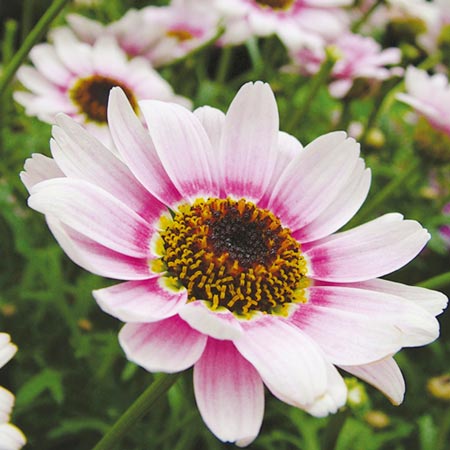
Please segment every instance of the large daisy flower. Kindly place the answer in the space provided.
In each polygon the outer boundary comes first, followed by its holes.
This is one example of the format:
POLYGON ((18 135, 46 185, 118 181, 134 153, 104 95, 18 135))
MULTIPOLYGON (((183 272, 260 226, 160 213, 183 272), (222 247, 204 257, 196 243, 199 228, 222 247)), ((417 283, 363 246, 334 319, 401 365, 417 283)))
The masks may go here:
POLYGON ((74 34, 67 28, 60 28, 53 33, 53 44, 45 43, 36 45, 30 52, 30 58, 35 67, 22 66, 17 73, 18 80, 32 92, 18 91, 14 93, 15 100, 24 106, 27 114, 49 123, 54 123, 55 115, 59 112, 64 112, 86 127, 106 145, 110 145, 111 138, 107 126, 107 102, 110 89, 115 86, 121 87, 127 96, 134 109, 138 112, 137 101, 144 99, 154 99, 175 102, 190 106, 189 100, 175 95, 171 87, 151 66, 148 61, 141 58, 128 59, 125 53, 111 36, 102 36, 92 45, 78 41, 74 34))
POLYGON ((58 116, 51 144, 53 159, 37 154, 27 161, 21 178, 30 191, 29 205, 43 214, 60 245, 76 263, 97 274, 126 281, 93 293, 101 308, 126 323, 118 338, 128 358, 149 371, 174 373, 192 367, 196 400, 205 423, 218 438, 244 447, 258 435, 264 414, 264 385, 279 399, 319 417, 335 412, 346 402, 346 386, 336 366, 373 384, 397 404, 403 400, 404 380, 392 356, 403 347, 425 345, 438 337, 439 327, 436 318, 446 304, 445 295, 376 278, 408 264, 421 250, 430 236, 418 223, 393 212, 356 228, 331 235, 351 218, 363 203, 369 188, 370 174, 359 157, 359 145, 342 131, 326 134, 303 148, 295 138, 280 131, 275 97, 267 83, 244 84, 226 114, 207 106, 192 112, 175 104, 142 100, 139 105, 149 128, 145 130, 121 89, 112 90, 108 108, 109 126, 120 160, 64 114, 58 116))
POLYGON ((267 36, 276 34, 288 48, 303 46, 313 47, 320 46, 323 42, 333 38, 348 29, 348 17, 339 7, 351 4, 351 0, 215 0, 214 4, 226 20, 226 32, 222 39, 225 44, 241 43, 253 36, 267 36))
MULTIPOLYGON (((22 432, 15 426, 9 423, 10 416, 14 403, 15 398, 13 394, 4 388, 0 386, 0 450, 19 450, 25 445, 26 439, 22 432)), ((0 369, 13 357, 17 350, 17 347, 11 343, 9 334, 4 333, 0 333, 0 369)))

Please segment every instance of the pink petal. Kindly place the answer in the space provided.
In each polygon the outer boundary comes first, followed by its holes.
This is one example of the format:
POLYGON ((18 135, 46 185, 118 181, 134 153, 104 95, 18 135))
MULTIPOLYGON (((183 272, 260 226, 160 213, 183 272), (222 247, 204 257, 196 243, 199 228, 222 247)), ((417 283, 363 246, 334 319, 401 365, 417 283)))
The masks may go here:
POLYGON ((334 132, 320 137, 307 146, 286 168, 275 185, 269 203, 269 208, 293 231, 300 229, 318 217, 329 205, 336 192, 341 190, 349 180, 358 161, 359 145, 351 138, 346 139, 346 134, 342 132, 334 132))
POLYGON ((238 319, 228 310, 224 308, 219 309, 214 311, 210 309, 207 301, 195 301, 186 304, 179 312, 180 317, 184 319, 191 327, 204 334, 220 340, 232 340, 240 337, 243 331, 238 319))
POLYGON ((282 173, 292 160, 303 151, 303 147, 299 141, 293 136, 287 133, 280 131, 278 134, 278 140, 276 156, 276 160, 274 164, 273 172, 265 193, 258 203, 259 206, 266 209, 272 192, 282 173))
POLYGON ((58 92, 57 87, 53 84, 38 71, 34 68, 29 66, 21 66, 17 72, 17 77, 22 84, 31 91, 38 94, 43 95, 53 95, 58 92))
POLYGON ((248 446, 258 434, 262 423, 264 410, 264 390, 262 380, 253 366, 239 354, 234 345, 228 341, 218 341, 210 338, 201 357, 194 366, 194 386, 197 405, 204 421, 210 430, 221 440, 225 442, 234 442, 239 446, 248 446))
POLYGON ((110 278, 122 280, 138 280, 151 278, 158 275, 150 273, 149 262, 148 258, 134 258, 114 251, 92 240, 63 224, 56 218, 48 216, 46 220, 51 231, 58 243, 67 255, 78 265, 95 274, 110 278))
POLYGON ((339 229, 349 221, 359 209, 363 203, 369 190, 371 177, 370 169, 365 169, 364 162, 360 158, 352 174, 345 185, 338 191, 334 195, 329 198, 330 202, 325 210, 321 212, 319 216, 310 223, 293 233, 293 237, 302 243, 317 240, 329 235, 339 229))
POLYGON ((83 180, 77 179, 61 178, 44 181, 34 187, 28 201, 30 207, 44 214, 54 216, 63 223, 102 245, 121 253, 135 257, 145 257, 149 255, 149 245, 152 231, 151 226, 127 206, 102 189, 83 180))
POLYGON ((195 198, 203 196, 218 196, 218 191, 217 181, 212 179, 207 155, 212 151, 210 141, 202 125, 195 115, 185 108, 175 104, 152 100, 143 100, 138 104, 144 116, 152 139, 159 157, 166 171, 179 192, 186 198, 195 198))
POLYGON ((387 274, 402 267, 414 258, 422 249, 430 237, 428 233, 418 222, 411 220, 404 220, 400 214, 393 213, 387 214, 351 230, 339 233, 319 241, 302 246, 309 261, 309 276, 315 279, 337 282, 353 282, 371 279, 387 274))
POLYGON ((443 293, 436 291, 420 287, 407 285, 382 279, 374 279, 362 282, 348 284, 348 286, 395 295, 411 301, 416 305, 424 309, 430 314, 434 316, 441 314, 447 305, 448 299, 443 293))
POLYGON ((85 129, 68 117, 61 114, 56 119, 58 126, 53 127, 53 135, 56 141, 51 141, 51 147, 53 156, 58 165, 68 177, 79 178, 90 182, 102 188, 127 205, 151 223, 157 220, 166 211, 166 207, 148 193, 136 179, 125 164, 121 161, 108 149, 96 139, 89 134, 85 129))
POLYGON ((329 360, 334 364, 359 365, 369 363, 394 353, 404 346, 423 345, 430 342, 436 338, 439 332, 439 326, 435 318, 416 306, 400 297, 347 287, 333 286, 314 286, 309 289, 309 302, 303 305, 292 315, 292 321, 319 344, 329 360))
POLYGON ((359 366, 339 366, 344 370, 358 377, 372 385, 386 395, 394 405, 398 405, 402 403, 405 390, 405 383, 401 372, 395 360, 390 356, 379 361, 374 362, 370 364, 359 366))
POLYGON ((63 64, 57 55, 53 46, 45 43, 34 46, 30 52, 29 56, 34 65, 37 69, 40 72, 51 81, 56 84, 67 89, 70 82, 74 76, 63 64))
POLYGON ((97 73, 108 74, 114 78, 125 76, 126 78, 127 60, 126 55, 117 43, 114 37, 103 34, 97 39, 92 49, 93 65, 97 73))
POLYGON ((42 181, 54 178, 59 178, 65 176, 54 160, 43 155, 35 153, 25 161, 24 170, 20 173, 20 177, 27 190, 30 192, 34 185, 42 181))
POLYGON ((261 82, 244 84, 241 88, 232 102, 226 115, 220 151, 220 158, 223 171, 223 188, 226 193, 237 198, 244 198, 258 200, 262 197, 269 183, 276 158, 276 147, 278 139, 279 120, 276 102, 272 91, 268 85, 261 82))
POLYGON ((158 322, 150 323, 127 323, 119 333, 119 341, 128 359, 151 372, 163 372, 170 373, 182 371, 196 363, 205 349, 207 337, 194 330, 185 322, 176 315, 158 322))
POLYGON ((304 408, 308 413, 316 417, 324 417, 331 413, 336 413, 340 407, 344 406, 347 400, 347 387, 342 377, 333 365, 329 364, 327 367, 327 372, 328 384, 327 391, 320 397, 311 404, 304 408))
POLYGON ((187 302, 187 292, 184 288, 177 291, 171 291, 165 286, 163 277, 156 277, 148 280, 126 282, 110 287, 93 291, 93 295, 102 310, 124 322, 153 322, 173 316, 178 313, 179 309, 187 302))
POLYGON ((182 196, 176 189, 161 163, 151 138, 133 111, 123 91, 119 88, 113 88, 110 93, 108 108, 108 120, 113 141, 121 156, 135 176, 146 189, 162 202, 169 206, 175 204, 181 200, 182 196))
POLYGON ((250 324, 241 338, 233 341, 239 351, 257 370, 266 385, 275 396, 287 403, 301 408, 314 402, 327 392, 327 363, 322 353, 313 340, 300 330, 279 318, 266 317, 250 324))

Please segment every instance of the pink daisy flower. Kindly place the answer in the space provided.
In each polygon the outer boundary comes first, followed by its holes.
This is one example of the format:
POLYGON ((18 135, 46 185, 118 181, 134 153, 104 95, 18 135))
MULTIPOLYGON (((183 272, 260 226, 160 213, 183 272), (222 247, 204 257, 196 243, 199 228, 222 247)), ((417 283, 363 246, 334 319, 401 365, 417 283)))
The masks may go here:
POLYGON ((155 99, 180 103, 190 107, 190 100, 175 95, 171 87, 150 65, 146 60, 139 58, 128 59, 112 37, 106 36, 99 38, 92 46, 78 41, 68 28, 60 28, 53 33, 53 45, 46 43, 35 46, 30 53, 30 58, 35 67, 22 66, 16 76, 30 92, 18 91, 14 92, 14 99, 25 107, 26 113, 48 123, 54 123, 55 115, 59 112, 64 112, 86 127, 90 132, 107 145, 111 145, 111 139, 106 120, 108 95, 111 88, 117 85, 123 89, 136 111, 138 111, 137 102, 143 99, 155 99))
POLYGON ((76 14, 69 14, 67 19, 71 28, 81 40, 93 44, 100 36, 107 35, 113 36, 128 55, 135 56, 142 56, 149 60, 154 67, 166 64, 186 55, 213 38, 218 28, 218 16, 214 9, 208 7, 208 2, 196 0, 173 0, 169 6, 163 7, 147 7, 140 10, 130 10, 119 20, 108 25, 103 24, 76 14))
POLYGON ((315 47, 323 44, 324 40, 332 39, 348 29, 348 17, 339 7, 351 4, 351 0, 215 0, 216 7, 225 18, 226 31, 221 40, 224 44, 238 44, 244 42, 252 36, 268 36, 275 33, 288 48, 293 47, 297 48, 301 46, 315 47))
MULTIPOLYGON (((0 450, 19 450, 25 445, 26 439, 22 432, 15 426, 9 423, 11 412, 14 404, 15 398, 13 394, 4 388, 0 386, 0 450)), ((4 333, 0 333, 0 369, 13 357, 17 350, 17 347, 11 343, 9 334, 4 333)))
MULTIPOLYGON (((336 39, 333 43, 341 57, 333 67, 331 75, 333 80, 328 87, 332 97, 341 98, 347 94, 353 85, 355 79, 362 78, 368 81, 384 80, 395 75, 402 75, 403 71, 400 67, 386 68, 385 65, 398 64, 401 60, 401 51, 397 48, 382 49, 380 45, 372 38, 355 34, 347 33, 336 39)), ((294 63, 288 69, 295 70, 308 74, 316 74, 326 57, 325 47, 304 48, 290 53, 294 63)))
POLYGON ((45 215, 52 233, 69 256, 83 268, 125 282, 93 293, 101 309, 125 322, 118 338, 128 358, 149 371, 174 373, 192 367, 197 405, 206 424, 219 439, 245 446, 254 440, 260 430, 264 408, 264 385, 279 399, 319 417, 338 410, 346 402, 346 386, 336 366, 373 384, 397 404, 403 400, 404 380, 392 356, 403 347, 424 345, 436 339, 440 329, 435 317, 446 306, 446 297, 437 292, 376 279, 406 264, 422 250, 430 235, 418 223, 393 212, 346 232, 332 234, 349 220, 363 203, 369 188, 371 174, 359 157, 359 145, 342 131, 321 136, 304 148, 294 137, 279 131, 277 104, 269 86, 260 82, 244 84, 226 114, 206 106, 193 112, 174 104, 145 100, 139 104, 149 130, 142 126, 121 89, 112 90, 108 106, 109 126, 120 160, 64 114, 58 116, 51 144, 53 159, 37 154, 27 161, 21 178, 30 191, 29 206, 45 215))
POLYGON ((439 73, 430 76, 426 71, 411 66, 406 69, 405 84, 407 93, 400 93, 396 95, 397 99, 413 107, 417 113, 426 118, 430 125, 448 135, 450 135, 450 88, 447 77, 443 74, 439 73))

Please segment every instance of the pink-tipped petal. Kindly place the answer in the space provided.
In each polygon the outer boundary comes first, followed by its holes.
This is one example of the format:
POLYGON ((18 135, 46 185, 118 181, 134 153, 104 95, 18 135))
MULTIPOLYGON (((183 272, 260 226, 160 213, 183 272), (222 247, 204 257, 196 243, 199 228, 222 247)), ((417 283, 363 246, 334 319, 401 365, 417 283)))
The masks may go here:
POLYGON ((333 132, 318 138, 308 145, 286 168, 275 185, 269 203, 269 208, 282 219, 285 224, 294 232, 316 219, 328 206, 332 197, 345 186, 353 172, 358 160, 359 152, 359 145, 351 138, 346 138, 345 132, 333 132))
POLYGON ((27 190, 30 192, 34 185, 42 181, 54 178, 59 178, 65 176, 54 160, 41 154, 32 154, 32 156, 25 161, 24 170, 20 173, 20 177, 27 190))
POLYGON ((402 347, 424 345, 436 339, 439 333, 439 324, 434 317, 405 299, 396 296, 347 287, 333 286, 314 286, 309 289, 309 302, 302 306, 292 315, 292 321, 320 345, 330 361, 335 364, 357 365, 369 363, 394 353, 402 347))
POLYGON ((258 434, 262 423, 264 408, 264 390, 262 381, 256 370, 247 360, 243 358, 230 341, 220 341, 209 338, 206 348, 201 357, 194 366, 194 386, 197 405, 204 421, 210 430, 221 440, 225 442, 232 442, 239 446, 248 446, 258 434))
POLYGON ((268 317, 259 320, 246 329, 244 335, 233 343, 239 351, 257 370, 266 385, 276 397, 289 404, 300 407, 311 404, 327 392, 327 363, 316 343, 300 330, 284 321, 277 318, 268 317))
POLYGON ((336 282, 353 282, 366 280, 385 275, 402 267, 414 258, 422 249, 430 237, 428 233, 418 222, 411 220, 404 220, 400 214, 387 214, 358 227, 309 244, 303 247, 309 263, 309 269, 308 276, 320 280, 336 282))
POLYGON ((195 115, 185 108, 175 104, 153 100, 142 100, 139 105, 144 116, 152 139, 159 157, 167 173, 179 192, 186 198, 196 198, 200 196, 218 196, 218 182, 212 178, 208 158, 208 153, 212 152, 211 143, 202 125, 195 115))
POLYGON ((389 356, 379 361, 374 362, 370 364, 359 366, 339 366, 344 370, 367 382, 382 392, 394 405, 398 405, 402 403, 405 391, 405 383, 401 372, 397 364, 393 358, 389 356))
POLYGON ((155 322, 175 315, 187 301, 187 291, 183 289, 176 292, 169 290, 164 284, 164 278, 156 277, 155 278, 142 281, 132 281, 123 283, 110 287, 93 291, 93 295, 102 310, 124 322, 155 322))
POLYGON ((165 206, 148 193, 136 179, 125 164, 121 161, 108 149, 81 126, 67 116, 60 114, 56 120, 58 126, 53 126, 53 134, 55 141, 51 141, 51 147, 53 156, 58 165, 68 177, 79 178, 97 185, 116 197, 150 222, 157 220, 166 210, 165 206))
POLYGON ((62 87, 66 87, 70 81, 74 76, 64 65, 57 55, 53 46, 45 43, 43 44, 39 44, 33 47, 29 54, 30 58, 37 70, 54 83, 62 87))
POLYGON ((179 312, 180 317, 184 319, 190 326, 202 333, 220 340, 233 340, 238 338, 242 335, 243 331, 239 322, 231 312, 224 308, 214 311, 210 309, 207 302, 203 301, 195 301, 186 304, 179 312))
POLYGON ((83 180, 77 179, 60 178, 44 181, 34 187, 28 201, 30 207, 44 214, 53 216, 87 237, 111 249, 129 256, 138 257, 145 257, 149 255, 149 244, 152 230, 149 224, 127 206, 102 189, 83 180))
POLYGON ((231 104, 226 115, 220 150, 220 156, 223 178, 223 191, 237 198, 244 197, 248 199, 259 200, 263 195, 270 181, 276 159, 276 149, 278 138, 279 122, 277 106, 273 93, 269 86, 261 82, 248 83, 241 87, 231 104))
POLYGON ((310 414, 316 417, 324 417, 331 413, 336 413, 340 407, 345 405, 347 398, 347 387, 342 377, 333 365, 327 364, 327 370, 328 384, 327 391, 320 397, 311 404, 304 407, 305 410, 310 414))
POLYGON ((110 94, 108 106, 108 120, 113 141, 121 156, 135 176, 146 189, 162 202, 169 206, 175 204, 180 201, 182 197, 175 187, 164 168, 159 158, 152 140, 148 132, 143 126, 135 114, 124 92, 119 88, 113 88, 110 94))
POLYGON ((335 196, 330 197, 331 202, 323 212, 314 220, 292 234, 300 242, 308 242, 323 238, 338 230, 350 220, 360 208, 367 196, 369 190, 371 178, 370 170, 364 168, 364 162, 360 159, 352 174, 345 185, 337 192, 335 196))
POLYGON ((160 372, 173 373, 187 369, 197 362, 205 348, 207 337, 191 328, 188 324, 177 316, 174 316, 157 322, 151 323, 127 323, 119 333, 119 341, 128 359, 151 372, 160 372))
POLYGON ((134 258, 112 250, 92 240, 62 223, 53 217, 47 216, 47 223, 51 231, 58 243, 67 255, 78 265, 95 274, 106 277, 121 280, 140 280, 158 276, 150 271, 148 258, 134 258))
POLYGON ((382 279, 374 279, 362 282, 348 284, 348 286, 395 295, 411 301, 416 305, 424 309, 430 314, 434 316, 441 314, 446 307, 448 302, 448 298, 443 293, 421 287, 407 285, 382 279))

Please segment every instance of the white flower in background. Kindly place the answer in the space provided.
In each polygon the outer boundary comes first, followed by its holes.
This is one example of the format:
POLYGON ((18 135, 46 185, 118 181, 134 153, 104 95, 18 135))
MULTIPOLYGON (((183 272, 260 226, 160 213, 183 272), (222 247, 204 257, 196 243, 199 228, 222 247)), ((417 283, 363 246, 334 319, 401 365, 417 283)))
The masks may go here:
MULTIPOLYGON (((356 79, 363 79, 369 83, 375 80, 384 80, 395 75, 402 75, 404 70, 399 67, 388 68, 384 66, 398 64, 401 60, 401 51, 397 48, 383 49, 373 38, 349 33, 336 39, 333 43, 340 57, 333 67, 331 75, 332 81, 329 86, 330 94, 337 98, 342 98, 348 93, 356 79)), ((287 70, 296 70, 309 75, 317 73, 326 57, 325 47, 315 48, 303 48, 296 52, 291 52, 293 63, 287 70)))
POLYGON ((246 446, 258 435, 264 415, 264 384, 278 399, 320 418, 336 411, 346 402, 347 388, 336 366, 376 386, 395 404, 402 403, 405 387, 403 377, 393 357, 402 347, 422 346, 439 336, 438 316, 448 302, 444 294, 377 278, 404 266, 419 253, 430 237, 419 223, 396 213, 387 214, 355 228, 335 233, 355 214, 365 200, 370 184, 370 172, 359 155, 359 145, 343 132, 327 133, 304 147, 292 136, 280 131, 277 104, 269 86, 260 82, 243 85, 226 113, 207 106, 193 112, 174 104, 149 100, 138 103, 147 121, 147 129, 140 123, 122 90, 113 88, 108 107, 109 126, 121 158, 117 158, 86 131, 64 115, 58 116, 51 143, 52 159, 38 154, 27 160, 21 179, 30 191, 29 206, 42 213, 61 246, 76 263, 90 271, 124 282, 93 292, 102 309, 126 323, 118 336, 128 359, 153 372, 179 372, 192 366, 195 397, 204 422, 219 439, 246 446))
POLYGON ((210 5, 208 0, 173 0, 169 6, 163 7, 150 6, 139 10, 130 10, 118 21, 105 25, 77 14, 69 14, 67 20, 71 28, 81 40, 93 44, 100 36, 109 35, 114 37, 125 52, 131 56, 142 56, 149 60, 154 67, 164 65, 184 56, 212 39, 218 31, 218 15, 210 5))
POLYGON ((400 93, 396 95, 397 99, 413 107, 416 112, 421 116, 425 118, 432 127, 450 136, 450 88, 448 79, 444 74, 438 73, 430 76, 426 71, 411 66, 406 69, 405 79, 406 93, 400 93))
MULTIPOLYGON (((22 432, 15 426, 9 423, 11 413, 15 399, 13 394, 4 388, 0 386, 0 450, 19 450, 25 445, 26 439, 22 432)), ((17 347, 11 343, 9 334, 4 333, 0 333, 0 369, 13 357, 17 350, 17 347)))
POLYGON ((82 124, 108 147, 112 146, 111 137, 106 123, 108 95, 111 88, 117 86, 122 88, 137 112, 137 101, 144 99, 155 99, 179 103, 189 108, 191 102, 183 97, 176 96, 171 87, 151 66, 149 62, 142 58, 134 58, 129 60, 112 36, 102 36, 92 45, 79 41, 68 28, 58 28, 53 33, 53 44, 45 43, 36 45, 30 52, 30 58, 35 67, 22 66, 16 76, 30 92, 18 91, 14 92, 14 99, 25 107, 26 113, 49 123, 54 123, 55 114, 63 112, 82 124))
POLYGON ((243 42, 252 36, 267 36, 276 34, 288 48, 298 48, 302 46, 314 47, 319 46, 324 42, 334 38, 348 29, 348 15, 338 7, 350 5, 352 0, 231 0, 215 0, 215 5, 225 19, 226 31, 221 40, 224 44, 237 44, 243 42))

